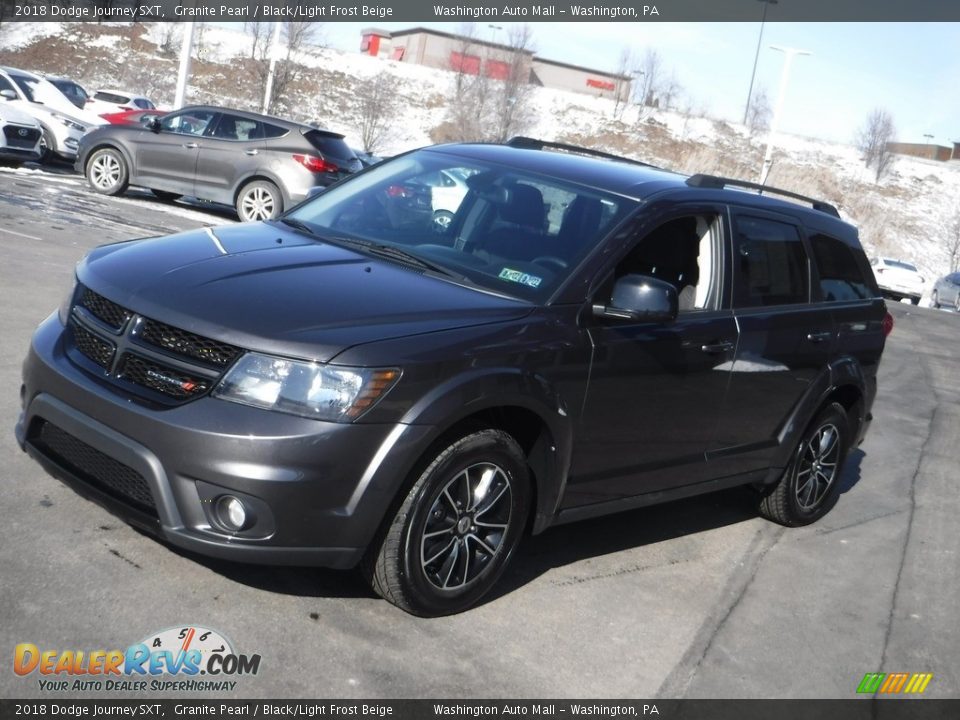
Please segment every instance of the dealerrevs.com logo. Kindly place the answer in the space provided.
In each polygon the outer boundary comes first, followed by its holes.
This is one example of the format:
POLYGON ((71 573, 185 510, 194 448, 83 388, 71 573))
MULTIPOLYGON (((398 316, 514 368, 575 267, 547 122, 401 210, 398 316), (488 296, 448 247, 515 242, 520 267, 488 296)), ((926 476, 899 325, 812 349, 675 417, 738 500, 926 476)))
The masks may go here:
POLYGON ((123 650, 75 650, 41 649, 34 643, 16 644, 14 655, 14 672, 21 677, 36 676, 40 691, 56 692, 97 691, 101 692, 214 691, 234 691, 241 676, 257 675, 262 656, 235 653, 231 643, 218 631, 197 626, 171 628, 152 634, 123 650))

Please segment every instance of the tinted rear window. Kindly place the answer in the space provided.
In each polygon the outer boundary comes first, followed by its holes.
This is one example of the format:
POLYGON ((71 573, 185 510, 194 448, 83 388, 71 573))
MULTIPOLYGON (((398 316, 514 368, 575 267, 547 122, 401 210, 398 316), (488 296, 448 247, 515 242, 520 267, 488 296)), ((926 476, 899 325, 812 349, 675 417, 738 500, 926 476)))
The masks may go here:
POLYGON ((884 259, 884 263, 889 266, 906 270, 914 272, 917 272, 917 268, 913 265, 906 262, 889 259, 884 259))
POLYGON ((852 249, 840 240, 823 234, 816 234, 809 238, 819 273, 821 293, 826 301, 844 301, 868 298, 874 296, 862 272, 852 249))
POLYGON ((735 269, 735 302, 738 307, 745 307, 803 303, 808 302, 808 265, 806 256, 797 228, 791 225, 766 219, 740 216, 737 221, 738 232, 735 239, 737 262, 735 269))
POLYGON ((94 97, 97 100, 109 103, 121 104, 125 104, 129 101, 128 97, 102 91, 98 91, 94 97))
POLYGON ((275 138, 284 136, 290 131, 286 128, 268 123, 262 123, 264 135, 265 138, 275 138))
POLYGON ((308 141, 325 156, 343 159, 352 159, 355 157, 353 152, 346 143, 342 136, 332 134, 316 130, 310 130, 304 134, 308 141))

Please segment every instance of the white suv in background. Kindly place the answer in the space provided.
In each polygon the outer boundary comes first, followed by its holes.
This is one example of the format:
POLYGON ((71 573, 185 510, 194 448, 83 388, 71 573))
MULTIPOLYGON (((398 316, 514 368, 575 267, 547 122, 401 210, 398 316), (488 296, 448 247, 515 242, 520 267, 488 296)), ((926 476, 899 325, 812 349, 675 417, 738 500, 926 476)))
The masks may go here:
POLYGON ((905 261, 882 257, 877 257, 870 260, 879 288, 884 296, 897 301, 908 298, 915 305, 919 304, 924 291, 925 281, 914 264, 905 261))
POLYGON ((69 160, 75 159, 80 139, 88 130, 95 126, 106 124, 105 120, 78 108, 49 81, 37 75, 22 70, 0 66, 0 91, 13 91, 15 98, 10 99, 10 92, 6 93, 7 102, 32 117, 40 124, 42 132, 41 147, 45 160, 54 154, 69 160))
POLYGON ((101 90, 96 91, 91 98, 87 100, 86 109, 98 115, 126 110, 152 110, 157 108, 153 102, 144 96, 120 90, 101 90))
POLYGON ((19 110, 9 101, 16 98, 12 91, 0 91, 0 166, 22 163, 28 161, 38 161, 41 156, 40 144, 42 133, 40 125, 34 118, 19 110))

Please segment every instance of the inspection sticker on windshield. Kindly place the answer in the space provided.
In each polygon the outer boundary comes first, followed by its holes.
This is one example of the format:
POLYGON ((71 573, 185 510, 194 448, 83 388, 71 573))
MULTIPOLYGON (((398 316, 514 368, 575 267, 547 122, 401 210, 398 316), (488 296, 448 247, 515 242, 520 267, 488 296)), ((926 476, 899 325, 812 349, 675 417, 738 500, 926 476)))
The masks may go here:
POLYGON ((501 279, 526 285, 535 288, 539 287, 542 281, 541 277, 532 275, 516 270, 508 268, 503 268, 498 277, 501 279))

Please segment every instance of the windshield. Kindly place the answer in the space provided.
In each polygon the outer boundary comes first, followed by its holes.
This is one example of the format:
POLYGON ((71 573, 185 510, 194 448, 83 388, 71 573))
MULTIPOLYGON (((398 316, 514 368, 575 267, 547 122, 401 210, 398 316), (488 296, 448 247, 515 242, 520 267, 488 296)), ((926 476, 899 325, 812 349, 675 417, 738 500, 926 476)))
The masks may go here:
POLYGON ((582 259, 635 205, 633 201, 510 167, 489 164, 425 149, 378 165, 363 174, 332 188, 286 216, 300 222, 316 235, 334 241, 357 241, 394 247, 494 291, 526 299, 544 301, 582 259))
POLYGON ((11 75, 11 77, 24 94, 29 102, 39 102, 35 99, 34 92, 39 83, 37 80, 18 75, 11 75))

